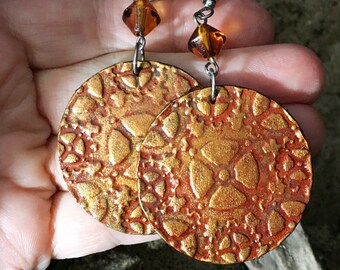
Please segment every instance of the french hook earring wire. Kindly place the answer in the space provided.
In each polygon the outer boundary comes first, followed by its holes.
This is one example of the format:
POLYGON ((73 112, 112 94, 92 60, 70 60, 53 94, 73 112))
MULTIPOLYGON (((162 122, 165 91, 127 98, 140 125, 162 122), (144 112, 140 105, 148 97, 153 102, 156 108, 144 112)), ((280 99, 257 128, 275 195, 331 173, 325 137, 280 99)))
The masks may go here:
MULTIPOLYGON (((216 98, 218 93, 216 85, 216 75, 217 77, 219 71, 219 67, 214 57, 210 57, 208 62, 205 66, 205 70, 210 79, 211 85, 211 102, 214 103, 216 102, 216 98)), ((216 1, 214 0, 205 0, 203 1, 204 7, 198 11, 194 14, 194 20, 198 26, 202 25, 203 24, 207 24, 209 18, 213 16, 214 14, 214 9, 216 5, 216 1)))

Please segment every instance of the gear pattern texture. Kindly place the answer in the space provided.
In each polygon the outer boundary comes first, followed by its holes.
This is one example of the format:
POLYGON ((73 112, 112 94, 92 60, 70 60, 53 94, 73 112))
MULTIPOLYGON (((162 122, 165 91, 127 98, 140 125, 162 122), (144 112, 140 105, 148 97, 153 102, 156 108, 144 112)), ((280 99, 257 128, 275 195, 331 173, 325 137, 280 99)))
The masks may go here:
POLYGON ((178 68, 155 62, 145 62, 138 78, 133 74, 131 62, 117 64, 101 71, 86 82, 76 91, 70 101, 62 119, 58 139, 60 165, 66 182, 70 191, 87 212, 111 228, 122 232, 134 234, 149 234, 153 232, 152 227, 146 218, 138 202, 137 179, 137 170, 139 158, 138 150, 152 122, 168 103, 186 93, 197 86, 196 80, 178 68))
POLYGON ((254 91, 235 87, 219 87, 219 93, 215 104, 210 102, 211 88, 194 91, 180 98, 166 108, 153 123, 142 145, 138 173, 141 205, 149 220, 162 238, 176 249, 199 260, 222 264, 230 264, 254 259, 275 248, 289 235, 300 220, 305 207, 309 200, 312 181, 311 157, 307 143, 295 121, 282 107, 275 102, 254 91))

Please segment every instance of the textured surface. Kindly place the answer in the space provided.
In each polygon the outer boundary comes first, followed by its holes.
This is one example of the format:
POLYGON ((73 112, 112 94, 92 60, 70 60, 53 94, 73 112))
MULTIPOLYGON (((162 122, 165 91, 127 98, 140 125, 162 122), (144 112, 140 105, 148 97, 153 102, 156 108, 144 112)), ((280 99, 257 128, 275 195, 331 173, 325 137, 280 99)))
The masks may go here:
POLYGON ((153 226, 165 241, 180 251, 199 260, 227 264, 254 259, 275 248, 293 229, 299 221, 309 199, 312 179, 311 159, 307 144, 296 123, 285 110, 276 103, 253 91, 234 87, 220 88, 215 105, 210 102, 211 88, 197 90, 177 100, 157 117, 142 145, 139 169, 141 204, 153 226))
MULTIPOLYGON (((316 106, 325 122, 326 130, 326 139, 324 149, 313 161, 314 173, 313 190, 309 204, 305 212, 302 224, 310 240, 315 256, 321 263, 323 270, 338 270, 340 263, 340 228, 340 217, 339 213, 340 205, 340 171, 339 167, 340 137, 340 123, 339 119, 340 111, 340 34, 340 0, 327 1, 323 0, 261 0, 260 2, 272 13, 277 30, 276 41, 297 43, 307 46, 315 51, 323 61, 327 75, 325 91, 322 95, 316 106)), ((67 261, 59 261, 52 264, 51 269, 111 269, 124 270, 147 269, 177 270, 188 269, 198 270, 203 269, 207 270, 226 269, 246 269, 241 265, 228 267, 208 264, 197 262, 180 253, 175 251, 161 241, 132 246, 119 247, 107 252, 93 255, 84 258, 67 261)))
POLYGON ((77 90, 70 101, 63 117, 59 133, 59 155, 64 177, 69 189, 81 205, 93 216, 110 227, 123 232, 135 234, 148 234, 153 232, 152 228, 142 212, 137 197, 137 168, 139 156, 136 150, 144 138, 150 125, 168 102, 182 95, 197 85, 195 80, 179 69, 154 62, 144 63, 138 79, 133 75, 131 63, 117 64, 98 73, 77 90))

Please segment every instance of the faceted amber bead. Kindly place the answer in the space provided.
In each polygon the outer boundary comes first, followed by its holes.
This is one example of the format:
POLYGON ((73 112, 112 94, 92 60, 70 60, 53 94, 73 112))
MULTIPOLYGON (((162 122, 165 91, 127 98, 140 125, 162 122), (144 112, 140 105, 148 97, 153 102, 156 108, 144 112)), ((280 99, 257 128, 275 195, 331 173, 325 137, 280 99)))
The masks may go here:
POLYGON ((151 32, 160 22, 160 18, 156 10, 148 0, 136 0, 127 8, 126 8, 123 14, 123 20, 124 22, 132 32, 135 36, 141 36, 139 35, 145 36, 151 32))
POLYGON ((190 51, 196 55, 203 58, 207 59, 218 55, 222 49, 226 41, 225 35, 220 31, 207 24, 200 24, 194 32, 189 40, 188 46, 190 51))

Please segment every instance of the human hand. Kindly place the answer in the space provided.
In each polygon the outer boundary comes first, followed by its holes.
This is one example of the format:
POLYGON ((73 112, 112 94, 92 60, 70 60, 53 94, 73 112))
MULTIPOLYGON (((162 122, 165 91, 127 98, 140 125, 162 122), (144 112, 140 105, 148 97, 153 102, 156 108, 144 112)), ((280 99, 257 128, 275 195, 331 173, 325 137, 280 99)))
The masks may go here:
MULTIPOLYGON (((118 62, 131 60, 135 38, 123 24, 121 17, 123 11, 131 1, 105 0, 94 1, 66 0, 33 0, 29 1, 3 0, 0 4, 0 60, 0 117, 1 121, 0 170, 0 269, 43 269, 47 267, 51 258, 72 258, 106 250, 121 244, 130 244, 157 239, 157 236, 133 236, 120 233, 106 227, 87 214, 75 201, 67 190, 58 163, 56 151, 58 127, 64 110, 74 91, 87 79, 103 68, 118 62)), ((312 52, 298 45, 266 45, 273 42, 274 29, 271 19, 267 12, 252 0, 230 0, 218 3, 215 15, 210 19, 209 23, 224 32, 228 39, 226 48, 218 58, 221 70, 217 79, 219 85, 236 85, 257 90, 284 105, 300 124, 314 154, 322 147, 323 128, 319 115, 311 106, 320 94, 323 84, 323 70, 320 62, 312 52)), ((209 84, 203 69, 205 63, 187 52, 187 41, 195 27, 192 17, 193 12, 201 8, 201 1, 154 1, 162 19, 162 24, 147 37, 147 52, 147 59, 175 65, 183 69, 196 78, 205 86, 209 84)))

